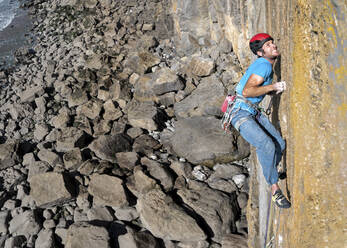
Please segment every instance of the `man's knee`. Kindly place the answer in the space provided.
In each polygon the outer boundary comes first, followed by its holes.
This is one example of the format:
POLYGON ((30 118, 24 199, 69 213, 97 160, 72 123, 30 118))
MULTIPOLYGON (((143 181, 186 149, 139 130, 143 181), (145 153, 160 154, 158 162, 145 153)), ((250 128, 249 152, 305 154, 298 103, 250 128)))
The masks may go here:
POLYGON ((262 145, 263 146, 259 148, 262 149, 267 153, 275 153, 276 146, 275 145, 273 141, 269 138, 267 139, 265 139, 262 145))

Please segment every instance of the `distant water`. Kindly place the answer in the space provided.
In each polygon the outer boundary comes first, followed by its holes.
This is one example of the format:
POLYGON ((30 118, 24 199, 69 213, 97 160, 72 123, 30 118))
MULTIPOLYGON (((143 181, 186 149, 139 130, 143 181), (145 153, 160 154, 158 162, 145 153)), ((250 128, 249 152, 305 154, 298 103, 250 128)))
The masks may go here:
POLYGON ((0 0, 0 31, 7 27, 7 26, 11 24, 12 21, 16 15, 16 13, 19 7, 19 2, 16 0, 0 0))

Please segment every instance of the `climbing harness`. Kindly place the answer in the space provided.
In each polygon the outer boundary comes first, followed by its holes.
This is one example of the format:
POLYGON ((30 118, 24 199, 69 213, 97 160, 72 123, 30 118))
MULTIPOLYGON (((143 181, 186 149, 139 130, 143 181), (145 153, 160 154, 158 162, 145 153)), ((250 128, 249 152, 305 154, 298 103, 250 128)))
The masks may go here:
MULTIPOLYGON (((224 101, 221 110, 224 114, 222 119, 221 121, 222 125, 222 129, 225 131, 230 131, 230 127, 232 119, 236 113, 237 111, 233 112, 232 114, 233 107, 236 101, 241 101, 245 103, 255 110, 257 113, 256 115, 257 119, 260 115, 262 111, 263 112, 267 115, 271 115, 272 99, 271 97, 270 103, 267 109, 265 110, 262 108, 248 100, 244 97, 238 94, 235 95, 228 95, 224 101)), ((252 118, 254 118, 250 116, 246 116, 241 118, 236 122, 234 128, 238 131, 239 131, 239 127, 246 121, 252 118)))

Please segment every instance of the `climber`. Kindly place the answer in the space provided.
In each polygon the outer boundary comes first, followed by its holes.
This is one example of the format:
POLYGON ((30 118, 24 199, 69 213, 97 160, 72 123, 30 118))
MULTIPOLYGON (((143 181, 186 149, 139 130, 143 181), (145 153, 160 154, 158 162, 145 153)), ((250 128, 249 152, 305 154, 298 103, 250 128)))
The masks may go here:
POLYGON ((269 185, 271 185, 272 199, 279 208, 288 208, 292 205, 283 194, 278 184, 278 177, 277 166, 281 159, 285 147, 285 143, 280 134, 271 123, 268 119, 261 111, 258 105, 263 99, 266 94, 274 93, 278 94, 282 92, 286 89, 286 82, 280 82, 272 83, 273 75, 273 65, 276 59, 280 54, 271 36, 265 33, 259 33, 252 37, 249 44, 252 51, 258 57, 248 68, 236 87, 236 99, 232 108, 232 116, 231 123, 240 133, 245 140, 255 147, 258 159, 262 167, 264 177, 269 185))

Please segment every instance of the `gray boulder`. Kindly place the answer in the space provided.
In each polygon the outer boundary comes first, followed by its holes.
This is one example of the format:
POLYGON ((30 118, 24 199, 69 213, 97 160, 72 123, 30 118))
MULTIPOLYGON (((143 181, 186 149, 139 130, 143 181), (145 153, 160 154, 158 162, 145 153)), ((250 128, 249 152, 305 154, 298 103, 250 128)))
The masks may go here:
POLYGON ((129 188, 135 196, 139 197, 142 194, 144 194, 155 188, 158 188, 156 181, 145 174, 141 167, 136 167, 134 170, 134 176, 133 174, 134 181, 134 185, 132 188, 129 183, 127 184, 129 188))
POLYGON ((82 105, 78 106, 76 110, 78 115, 83 115, 87 117, 92 120, 98 117, 101 111, 102 107, 102 103, 99 101, 93 100, 91 100, 82 105))
POLYGON ((3 144, 0 144, 0 170, 8 168, 13 166, 14 165, 17 158, 17 154, 16 153, 18 145, 18 142, 14 140, 10 140, 3 144))
POLYGON ((56 150, 59 152, 66 152, 74 148, 75 147, 83 147, 86 141, 86 135, 83 131, 76 127, 66 127, 59 132, 56 143, 56 150))
POLYGON ((86 222, 78 222, 80 223, 75 223, 70 226, 67 233, 65 248, 85 248, 89 247, 108 248, 110 247, 109 241, 110 239, 108 232, 104 227, 95 226, 86 222))
POLYGON ((117 163, 121 168, 125 168, 131 170, 135 167, 136 163, 139 159, 139 155, 135 152, 120 152, 116 154, 117 163))
POLYGON ((126 194, 123 185, 123 181, 117 177, 105 175, 94 174, 90 176, 90 180, 89 184, 88 191, 94 198, 94 202, 96 205, 105 206, 105 205, 115 207, 122 207, 128 205, 126 194))
POLYGON ((150 248, 154 248, 158 247, 158 244, 155 238, 147 231, 143 231, 137 232, 130 228, 131 227, 126 227, 127 233, 118 236, 118 238, 119 248, 139 248, 143 247, 150 248))
POLYGON ((112 99, 108 100, 104 103, 103 107, 105 111, 103 115, 103 118, 106 120, 115 120, 119 118, 123 115, 122 111, 118 108, 116 108, 112 100, 110 100, 112 99))
POLYGON ((75 148, 67 152, 63 155, 63 159, 65 168, 69 170, 70 169, 77 169, 80 165, 82 162, 82 156, 81 152, 79 148, 75 148))
POLYGON ((69 95, 68 100, 68 105, 70 108, 73 107, 81 105, 87 102, 88 102, 88 97, 86 92, 81 89, 76 89, 73 93, 69 95))
POLYGON ((197 117, 199 116, 190 118, 178 120, 175 124, 175 131, 171 138, 171 144, 172 148, 177 155, 185 158, 194 164, 200 164, 212 166, 212 164, 229 162, 242 159, 249 155, 249 146, 243 139, 237 138, 236 143, 232 135, 226 133, 221 129, 220 120, 213 117, 197 117))
POLYGON ((119 152, 124 152, 131 151, 132 146, 131 145, 131 141, 130 137, 123 134, 116 134, 114 135, 104 135, 99 137, 90 144, 89 147, 99 158, 112 162, 116 162, 116 154, 119 152))
POLYGON ((208 76, 213 72, 214 68, 214 61, 211 59, 194 56, 191 60, 191 61, 188 67, 189 67, 190 72, 197 76, 208 76))
POLYGON ((0 214, 0 233, 5 234, 7 233, 8 229, 8 225, 9 217, 10 217, 9 215, 9 211, 4 210, 6 211, 1 211, 0 214))
POLYGON ((227 92, 221 81, 214 75, 202 79, 201 82, 193 92, 186 98, 179 102, 175 103, 174 108, 176 116, 180 118, 196 116, 210 115, 217 116, 221 116, 222 112, 221 113, 220 108, 225 98, 227 92))
POLYGON ((229 247, 238 248, 248 248, 247 239, 246 237, 239 235, 229 233, 231 234, 226 234, 223 238, 221 244, 222 244, 222 248, 231 248, 229 247))
POLYGON ((130 54, 129 55, 129 59, 125 62, 126 66, 128 67, 139 74, 144 74, 147 70, 156 65, 160 63, 160 58, 153 54, 149 52, 145 51, 140 51, 142 52, 137 52, 130 54))
POLYGON ((182 241, 194 241, 205 240, 207 236, 205 234, 197 224, 195 220, 190 216, 168 196, 158 189, 153 189, 139 198, 137 202, 136 208, 140 215, 141 221, 145 228, 149 230, 154 236, 162 239, 182 241))
POLYGON ((141 103, 136 101, 132 101, 129 105, 128 110, 128 120, 130 124, 134 127, 137 127, 153 131, 157 129, 158 127, 156 121, 158 118, 158 113, 157 109, 153 104, 149 102, 141 103))
POLYGON ((53 230, 49 229, 43 229, 38 233, 37 238, 35 242, 35 248, 54 248, 56 247, 54 241, 54 235, 53 230))
POLYGON ((190 181, 189 188, 182 189, 178 190, 177 194, 181 197, 185 204, 186 204, 196 212, 200 216, 204 219, 206 223, 210 228, 212 232, 209 236, 212 236, 214 240, 220 241, 223 236, 236 230, 234 221, 235 217, 234 215, 237 209, 232 203, 232 201, 229 196, 221 192, 210 189, 206 184, 194 181, 190 181))
POLYGON ((163 94, 171 92, 175 92, 184 88, 184 84, 175 73, 170 69, 166 67, 156 71, 152 74, 141 77, 139 81, 135 84, 134 93, 134 98, 140 101, 158 101, 159 98, 155 97, 163 94))
POLYGON ((38 234, 41 229, 41 226, 37 216, 35 212, 31 210, 28 210, 13 217, 11 221, 9 223, 9 231, 12 235, 13 236, 18 235, 22 235, 28 238, 30 236, 38 234))
POLYGON ((154 178, 160 181, 160 184, 163 186, 164 190, 168 191, 172 189, 174 184, 174 178, 172 174, 170 172, 168 168, 167 168, 163 165, 153 160, 151 160, 145 157, 144 156, 141 160, 141 164, 145 166, 149 172, 150 175, 154 178))
POLYGON ((40 150, 37 155, 40 160, 47 163, 51 166, 53 167, 57 164, 60 164, 62 161, 59 155, 56 153, 50 150, 42 148, 40 150))
POLYGON ((30 196, 32 196, 38 205, 55 204, 59 203, 64 202, 71 199, 74 192, 74 187, 70 179, 66 176, 62 174, 54 172, 49 172, 45 173, 32 175, 29 179, 30 187, 30 196))
POLYGON ((29 102, 31 102, 35 100, 35 97, 39 97, 44 94, 44 90, 42 86, 32 86, 32 87, 20 93, 20 99, 22 103, 29 102))

